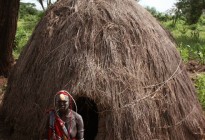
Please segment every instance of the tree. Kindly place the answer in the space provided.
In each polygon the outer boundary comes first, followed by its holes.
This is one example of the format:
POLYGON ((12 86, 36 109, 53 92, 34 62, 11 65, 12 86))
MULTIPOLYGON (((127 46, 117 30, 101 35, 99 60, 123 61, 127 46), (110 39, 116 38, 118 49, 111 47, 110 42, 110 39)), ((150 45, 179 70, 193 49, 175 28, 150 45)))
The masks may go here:
MULTIPOLYGON (((45 1, 45 0, 37 0, 40 4, 43 10, 45 11, 46 9, 44 5, 43 1, 45 1)), ((52 5, 52 0, 46 0, 46 7, 48 8, 49 7, 52 5)), ((57 1, 59 0, 55 0, 53 1, 57 1)))
POLYGON ((37 14, 42 13, 35 8, 36 5, 33 3, 24 3, 20 2, 19 15, 19 19, 22 19, 26 17, 26 16, 35 15, 39 15, 37 14))
POLYGON ((40 4, 43 10, 45 11, 45 8, 43 4, 43 0, 37 0, 40 4))
POLYGON ((18 13, 20 2, 20 0, 0 0, 0 75, 8 76, 9 70, 11 69, 13 62, 14 64, 14 59, 12 53, 12 51, 14 47, 14 42, 17 25, 18 13))
POLYGON ((202 13, 202 10, 205 9, 205 0, 178 0, 178 1, 175 5, 178 10, 176 11, 181 11, 182 13, 182 17, 183 15, 186 19, 186 22, 189 24, 193 24, 197 23, 197 22, 200 17, 202 13))

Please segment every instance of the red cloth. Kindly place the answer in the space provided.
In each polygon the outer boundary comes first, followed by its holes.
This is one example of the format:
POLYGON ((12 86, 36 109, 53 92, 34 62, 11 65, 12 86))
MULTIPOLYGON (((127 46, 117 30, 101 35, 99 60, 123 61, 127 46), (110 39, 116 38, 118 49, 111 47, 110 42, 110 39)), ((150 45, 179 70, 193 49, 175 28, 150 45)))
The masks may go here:
POLYGON ((74 139, 70 139, 70 137, 68 131, 65 126, 65 124, 60 118, 57 114, 56 116, 55 110, 54 112, 53 110, 49 112, 49 125, 48 136, 48 140, 76 140, 74 139))

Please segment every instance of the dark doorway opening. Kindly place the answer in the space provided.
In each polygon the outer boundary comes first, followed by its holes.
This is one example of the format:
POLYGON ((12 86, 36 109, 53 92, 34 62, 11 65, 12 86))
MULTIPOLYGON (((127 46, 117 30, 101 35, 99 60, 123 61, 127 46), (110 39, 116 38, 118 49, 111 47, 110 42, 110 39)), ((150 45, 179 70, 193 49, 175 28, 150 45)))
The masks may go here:
POLYGON ((92 100, 86 97, 81 97, 79 98, 78 98, 76 102, 78 109, 78 113, 83 117, 84 125, 85 132, 84 135, 85 140, 94 140, 97 134, 98 130, 98 113, 97 113, 98 111, 96 103, 92 100))

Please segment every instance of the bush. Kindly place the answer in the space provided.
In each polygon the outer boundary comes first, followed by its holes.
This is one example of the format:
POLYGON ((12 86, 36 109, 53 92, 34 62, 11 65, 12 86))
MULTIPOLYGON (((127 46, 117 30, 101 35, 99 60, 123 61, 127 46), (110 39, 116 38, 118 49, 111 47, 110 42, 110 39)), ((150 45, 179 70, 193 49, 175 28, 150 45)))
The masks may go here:
MULTIPOLYGON (((174 27, 172 23, 173 22, 167 21, 168 22, 163 22, 164 27, 170 30, 176 40, 178 47, 177 47, 180 52, 182 57, 184 61, 195 60, 199 61, 201 64, 205 64, 205 33, 204 26, 203 26, 199 23, 192 25, 187 25, 184 21, 180 19, 174 27)), ((202 19, 203 21, 203 16, 202 19)))
POLYGON ((205 26, 205 17, 203 16, 201 16, 199 20, 199 24, 203 26, 204 24, 205 26))
POLYGON ((197 90, 197 94, 200 102, 204 110, 205 110, 205 74, 202 74, 198 75, 198 76, 196 80, 195 85, 197 90))
POLYGON ((23 48, 29 39, 36 25, 40 19, 43 15, 43 12, 41 11, 36 10, 34 7, 36 5, 29 3, 21 3, 20 10, 19 9, 19 14, 18 25, 16 34, 15 39, 15 44, 16 48, 14 48, 14 52, 13 53, 15 58, 17 59, 23 48))

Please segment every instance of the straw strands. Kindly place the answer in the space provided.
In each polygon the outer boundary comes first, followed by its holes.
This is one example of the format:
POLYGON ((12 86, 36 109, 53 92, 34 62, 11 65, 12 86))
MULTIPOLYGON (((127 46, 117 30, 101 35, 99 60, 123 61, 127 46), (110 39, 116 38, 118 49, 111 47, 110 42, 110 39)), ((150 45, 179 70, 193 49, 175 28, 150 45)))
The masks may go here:
POLYGON ((99 128, 103 127, 101 132, 97 133, 96 140, 148 140, 153 139, 168 140, 186 140, 201 139, 204 135, 205 122, 201 107, 196 97, 196 93, 191 81, 189 78, 170 34, 162 28, 158 22, 145 10, 133 0, 60 0, 50 8, 37 26, 30 40, 21 54, 19 59, 8 81, 8 88, 3 101, 3 110, 9 127, 13 129, 11 135, 11 139, 39 139, 41 136, 45 127, 46 117, 44 110, 53 106, 53 97, 56 92, 62 89, 68 90, 76 100, 80 97, 86 97, 94 101, 97 106, 99 117, 99 128))

